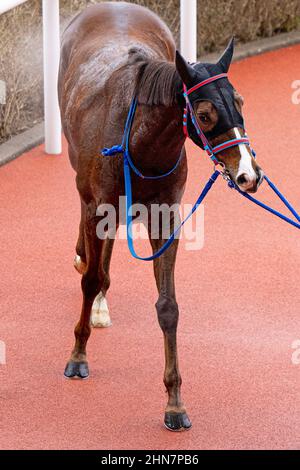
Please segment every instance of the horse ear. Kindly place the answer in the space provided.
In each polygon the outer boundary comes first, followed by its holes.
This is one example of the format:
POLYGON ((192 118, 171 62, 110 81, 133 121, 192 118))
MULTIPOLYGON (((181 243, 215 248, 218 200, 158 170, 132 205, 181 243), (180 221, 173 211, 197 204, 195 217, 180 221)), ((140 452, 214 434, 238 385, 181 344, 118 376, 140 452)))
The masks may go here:
POLYGON ((232 60, 234 49, 234 38, 233 36, 230 40, 228 45, 224 52, 220 58, 217 64, 218 65, 219 65, 224 73, 227 73, 229 69, 232 60))
POLYGON ((175 62, 177 71, 184 84, 188 86, 192 83, 192 79, 194 74, 194 70, 187 62, 179 52, 180 51, 176 50, 176 58, 175 62))

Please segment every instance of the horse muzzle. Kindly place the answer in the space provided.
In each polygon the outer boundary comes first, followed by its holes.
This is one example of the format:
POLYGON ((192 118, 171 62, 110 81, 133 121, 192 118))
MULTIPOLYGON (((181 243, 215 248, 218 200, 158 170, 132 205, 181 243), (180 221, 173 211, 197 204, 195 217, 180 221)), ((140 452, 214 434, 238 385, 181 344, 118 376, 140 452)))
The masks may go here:
POLYGON ((255 193, 258 189, 263 180, 264 176, 264 174, 262 170, 258 167, 257 168, 254 175, 250 175, 247 173, 243 173, 239 175, 236 179, 236 183, 240 190, 244 192, 251 193, 255 193))

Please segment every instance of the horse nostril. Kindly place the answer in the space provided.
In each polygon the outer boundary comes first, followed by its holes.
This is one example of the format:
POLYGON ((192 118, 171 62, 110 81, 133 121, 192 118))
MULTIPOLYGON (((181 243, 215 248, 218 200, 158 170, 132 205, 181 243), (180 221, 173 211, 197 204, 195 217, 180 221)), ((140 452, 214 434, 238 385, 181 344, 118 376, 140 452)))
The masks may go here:
POLYGON ((257 182, 258 186, 262 181, 264 176, 264 174, 262 170, 258 170, 257 175, 257 182))
POLYGON ((249 178, 245 173, 240 175, 239 175, 237 179, 237 183, 238 185, 242 185, 247 183, 249 182, 249 178))

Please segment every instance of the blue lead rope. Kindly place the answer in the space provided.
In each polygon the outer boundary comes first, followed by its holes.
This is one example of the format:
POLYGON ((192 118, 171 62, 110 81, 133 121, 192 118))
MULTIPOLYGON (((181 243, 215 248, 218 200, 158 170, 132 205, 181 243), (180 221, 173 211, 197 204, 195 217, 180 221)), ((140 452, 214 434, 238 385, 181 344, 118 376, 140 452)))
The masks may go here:
POLYGON ((236 190, 247 199, 261 207, 267 211, 271 213, 297 228, 300 228, 300 217, 296 211, 282 194, 275 185, 271 181, 265 174, 264 178, 267 182, 271 188, 277 195, 298 221, 299 223, 281 213, 265 204, 252 196, 251 195, 240 190, 236 184, 232 181, 228 181, 228 186, 236 190))
POLYGON ((176 237, 180 232, 181 228, 186 222, 193 214, 201 203, 216 180, 220 173, 218 170, 214 172, 206 184, 203 190, 189 213, 185 219, 181 222, 168 239, 157 252, 150 256, 146 257, 140 257, 136 252, 134 248, 133 242, 132 227, 133 223, 132 218, 132 196, 131 185, 130 168, 125 157, 124 159, 124 170, 125 182, 126 204, 126 213, 127 235, 128 246, 130 251, 131 255, 137 259, 145 261, 150 261, 155 259, 161 256, 167 249, 172 243, 176 237))
MULTIPOLYGON (((134 164, 131 158, 129 150, 129 142, 131 130, 136 109, 137 105, 137 101, 135 97, 132 101, 127 118, 123 137, 122 144, 114 146, 110 148, 104 148, 101 152, 103 156, 112 156, 120 153, 124 153, 124 166, 126 160, 133 171, 136 175, 144 179, 152 180, 156 180, 161 179, 168 176, 175 171, 181 161, 182 153, 176 163, 169 171, 163 174, 154 176, 147 176, 142 174, 137 168, 134 164)), ((131 189, 131 183, 130 185, 130 191, 131 189)))
MULTIPOLYGON (((129 142, 131 130, 137 105, 137 101, 135 97, 131 103, 126 122, 122 141, 122 145, 116 145, 109 148, 104 148, 101 152, 103 156, 112 156, 122 153, 123 157, 125 186, 126 208, 126 215, 127 237, 128 246, 131 254, 134 258, 145 261, 151 261, 161 256, 172 243, 180 231, 182 227, 198 208, 221 173, 219 170, 215 170, 209 179, 193 207, 187 216, 178 226, 169 238, 158 251, 151 256, 147 257, 140 257, 136 252, 134 248, 133 241, 132 226, 133 222, 132 217, 132 191, 130 169, 138 176, 144 179, 155 180, 163 178, 168 176, 176 170, 181 160, 182 153, 173 168, 164 174, 153 176, 147 176, 142 174, 134 164, 131 158, 129 148, 129 142)), ((299 223, 265 204, 247 193, 241 191, 233 181, 228 181, 228 186, 236 190, 242 195, 254 203, 292 225, 299 229, 300 227, 300 216, 278 189, 270 180, 266 175, 264 178, 272 189, 295 217, 299 223)))

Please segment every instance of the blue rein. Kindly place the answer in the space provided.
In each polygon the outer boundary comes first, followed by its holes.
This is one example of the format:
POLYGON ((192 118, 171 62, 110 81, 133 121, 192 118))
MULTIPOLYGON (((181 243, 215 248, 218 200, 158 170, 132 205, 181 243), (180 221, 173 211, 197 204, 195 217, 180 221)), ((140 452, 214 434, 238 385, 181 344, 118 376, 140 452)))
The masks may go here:
POLYGON ((253 202, 267 211, 275 215, 290 224, 296 227, 296 228, 300 228, 300 217, 296 211, 291 205, 288 201, 278 189, 265 174, 264 178, 267 182, 271 188, 277 195, 298 221, 299 223, 281 213, 255 198, 249 194, 244 192, 240 190, 236 184, 232 181, 228 181, 228 186, 235 189, 242 195, 249 200, 253 202))
MULTIPOLYGON (((182 153, 174 166, 167 172, 163 174, 155 176, 147 176, 142 174, 134 164, 131 157, 129 149, 129 143, 132 126, 137 106, 137 99, 134 97, 131 103, 126 122, 123 137, 122 144, 113 146, 109 148, 104 148, 101 152, 103 156, 113 156, 117 154, 123 154, 124 175, 125 183, 126 209, 126 214, 127 236, 128 245, 131 255, 137 259, 145 261, 151 261, 161 256, 172 243, 181 230, 181 228, 193 214, 202 202, 220 174, 224 177, 223 173, 217 169, 212 174, 191 210, 184 220, 179 224, 170 237, 162 246, 158 251, 151 256, 145 257, 141 257, 136 252, 133 243, 132 227, 133 223, 132 210, 132 191, 130 169, 138 176, 144 179, 151 180, 157 180, 168 176, 175 171, 181 161, 182 153)), ((235 183, 231 180, 228 181, 228 186, 236 190, 242 195, 254 203, 292 225, 299 229, 300 227, 300 216, 278 189, 270 180, 266 175, 264 178, 272 189, 295 217, 297 222, 265 204, 247 193, 241 191, 235 183)), ((239 145, 238 141, 234 145, 239 145)))

